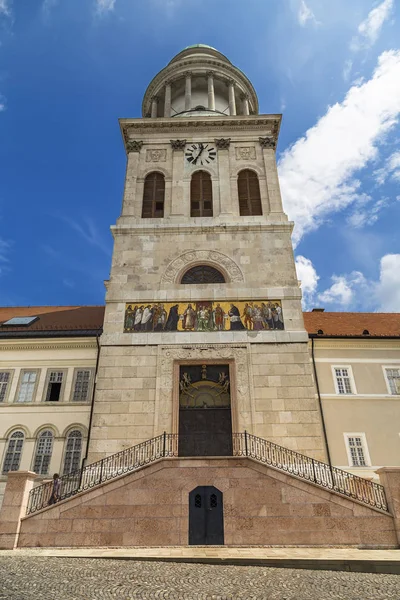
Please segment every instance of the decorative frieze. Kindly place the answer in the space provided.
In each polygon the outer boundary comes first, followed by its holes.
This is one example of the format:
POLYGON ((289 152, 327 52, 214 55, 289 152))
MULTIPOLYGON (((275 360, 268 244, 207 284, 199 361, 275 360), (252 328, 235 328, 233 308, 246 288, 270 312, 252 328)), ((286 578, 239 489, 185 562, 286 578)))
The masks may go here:
POLYGON ((126 144, 126 149, 128 153, 133 152, 140 152, 141 149, 143 145, 143 141, 129 140, 126 144))
POLYGON ((176 140, 170 140, 171 145, 173 150, 184 150, 186 145, 186 139, 182 140, 178 140, 180 139, 176 140))
POLYGON ((273 149, 275 149, 276 145, 276 144, 275 140, 271 137, 259 137, 259 141, 262 148, 273 149))
POLYGON ((232 138, 222 138, 218 139, 215 139, 215 142, 218 149, 228 149, 230 145, 231 139, 232 138))
POLYGON ((167 154, 166 149, 147 149, 146 154, 146 162, 165 162, 166 160, 167 154))
POLYGON ((252 160, 256 159, 256 154, 255 147, 253 146, 247 146, 245 147, 236 147, 236 159, 239 160, 252 160))
POLYGON ((217 268, 223 268, 226 272, 231 282, 244 282, 243 274, 238 265, 228 256, 220 252, 212 250, 193 250, 184 253, 172 261, 168 266, 162 277, 162 284, 177 282, 182 271, 189 264, 203 263, 205 262, 214 266, 217 268))
POLYGON ((126 304, 124 326, 124 332, 142 333, 159 332, 198 332, 233 331, 257 331, 284 330, 284 325, 281 302, 277 300, 236 300, 214 301, 202 300, 193 302, 173 302, 140 304, 140 302, 133 302, 126 304))

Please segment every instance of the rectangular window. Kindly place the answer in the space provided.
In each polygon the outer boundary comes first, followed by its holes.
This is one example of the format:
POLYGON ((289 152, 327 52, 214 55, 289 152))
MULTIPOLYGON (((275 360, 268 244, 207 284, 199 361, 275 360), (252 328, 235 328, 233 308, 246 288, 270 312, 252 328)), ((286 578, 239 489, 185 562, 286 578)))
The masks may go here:
POLYGON ((75 381, 73 393, 72 400, 76 402, 85 402, 89 399, 89 395, 91 380, 91 370, 76 370, 75 381))
POLYGON ((7 393, 11 380, 11 372, 3 371, 5 372, 0 372, 0 402, 4 402, 6 399, 7 393))
POLYGON ((37 378, 37 371, 23 371, 21 375, 20 385, 16 400, 18 402, 33 402, 37 378))
POLYGON ((51 371, 49 377, 46 395, 45 401, 60 401, 63 380, 64 372, 62 371, 51 371))
POLYGON ((351 383, 350 373, 348 368, 338 368, 334 368, 336 380, 337 388, 337 392, 340 394, 353 394, 351 383))
POLYGON ((395 395, 399 395, 400 393, 400 368, 386 368, 386 375, 389 387, 390 393, 395 395))
POLYGON ((366 444, 365 439, 363 435, 346 435, 349 460, 350 466, 354 466, 358 467, 363 466, 367 466, 367 454, 365 446, 366 444))

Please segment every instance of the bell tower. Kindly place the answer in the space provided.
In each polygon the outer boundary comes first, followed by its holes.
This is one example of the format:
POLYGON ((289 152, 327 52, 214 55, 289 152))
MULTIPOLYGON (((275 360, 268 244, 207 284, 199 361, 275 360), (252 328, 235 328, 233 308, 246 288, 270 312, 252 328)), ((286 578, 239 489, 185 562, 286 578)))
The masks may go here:
POLYGON ((275 155, 282 115, 259 114, 257 94, 245 74, 216 49, 200 44, 183 49, 153 78, 144 95, 141 118, 119 120, 128 159, 122 213, 113 229, 114 248, 110 278, 107 283, 106 307, 89 449, 90 462, 165 432, 179 434, 179 452, 183 457, 232 454, 232 432, 247 432, 316 458, 324 459, 322 431, 313 380, 291 241, 292 224, 283 211, 275 155))

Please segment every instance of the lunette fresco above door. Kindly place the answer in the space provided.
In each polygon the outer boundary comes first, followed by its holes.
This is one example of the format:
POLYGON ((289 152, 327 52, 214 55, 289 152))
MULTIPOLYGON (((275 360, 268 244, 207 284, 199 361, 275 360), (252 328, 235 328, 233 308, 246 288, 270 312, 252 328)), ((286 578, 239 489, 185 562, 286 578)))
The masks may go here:
POLYGON ((284 330, 284 324, 281 301, 277 300, 235 301, 218 301, 146 303, 141 304, 133 302, 126 304, 124 326, 124 332, 142 333, 146 332, 199 332, 284 330))

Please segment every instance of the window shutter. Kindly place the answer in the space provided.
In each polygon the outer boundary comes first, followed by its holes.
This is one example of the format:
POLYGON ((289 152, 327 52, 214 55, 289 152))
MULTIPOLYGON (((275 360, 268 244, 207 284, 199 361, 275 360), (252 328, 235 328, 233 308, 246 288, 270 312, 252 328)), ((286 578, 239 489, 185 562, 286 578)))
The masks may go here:
POLYGON ((241 216, 253 216, 262 215, 262 209, 258 175, 252 170, 247 169, 240 172, 238 178, 239 211, 241 216))
POLYGON ((198 171, 193 174, 191 181, 191 217, 209 217, 213 216, 212 180, 210 175, 204 171, 198 171))
POLYGON ((165 182, 164 175, 158 172, 154 172, 147 175, 145 179, 143 195, 142 218, 162 218, 164 215, 165 182))

